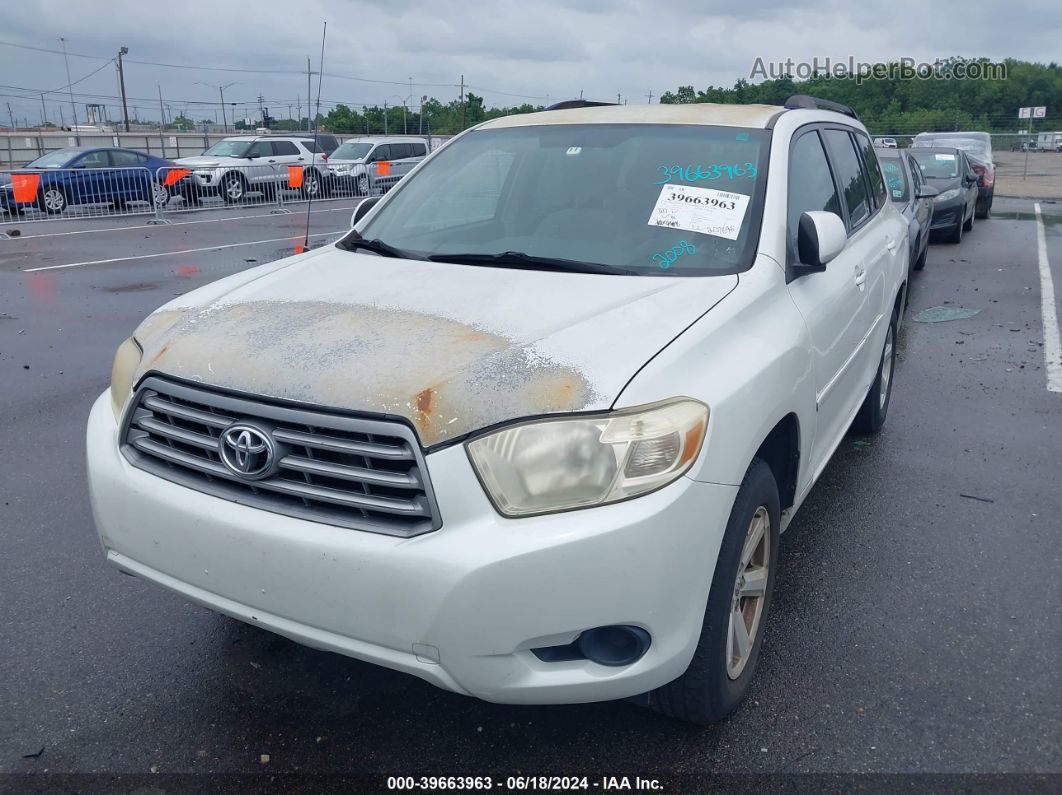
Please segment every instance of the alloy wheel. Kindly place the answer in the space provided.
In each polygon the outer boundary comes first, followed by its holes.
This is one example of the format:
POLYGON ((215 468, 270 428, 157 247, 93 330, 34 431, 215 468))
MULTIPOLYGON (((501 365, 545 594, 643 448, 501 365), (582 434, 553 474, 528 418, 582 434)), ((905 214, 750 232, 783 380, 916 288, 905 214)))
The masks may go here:
POLYGON ((761 625, 771 562, 770 533, 770 516, 766 507, 761 505, 753 514, 742 549, 736 575, 727 635, 726 650, 727 675, 732 680, 739 678, 750 659, 761 625))

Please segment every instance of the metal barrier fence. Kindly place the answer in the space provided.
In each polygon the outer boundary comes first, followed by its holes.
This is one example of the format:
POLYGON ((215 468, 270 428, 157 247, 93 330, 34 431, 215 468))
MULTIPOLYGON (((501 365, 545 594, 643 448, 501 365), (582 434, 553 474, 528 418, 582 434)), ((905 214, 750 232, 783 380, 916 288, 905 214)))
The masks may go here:
POLYGON ((99 169, 86 168, 52 169, 17 172, 0 172, 0 209, 7 215, 0 222, 45 220, 62 216, 78 218, 157 213, 170 198, 170 192, 147 167, 126 167, 99 169))
POLYGON ((331 165, 324 158, 305 164, 266 162, 224 165, 182 165, 161 167, 153 171, 147 168, 74 168, 0 171, 0 224, 60 219, 154 214, 152 222, 167 223, 169 213, 233 207, 269 207, 275 212, 286 212, 288 206, 319 199, 379 195, 393 187, 421 158, 358 164, 331 165))
MULTIPOLYGON (((29 131, 0 133, 0 166, 14 169, 50 152, 69 147, 106 147, 125 148, 171 160, 196 156, 220 141, 236 136, 254 136, 254 131, 238 131, 234 133, 177 133, 172 131, 154 132, 84 132, 27 130, 29 131)), ((446 135, 426 134, 415 136, 428 142, 428 147, 431 151, 451 136, 446 135)), ((385 137, 384 133, 375 132, 371 134, 333 134, 340 143, 353 138, 365 139, 385 137)), ((272 136, 283 137, 285 133, 277 131, 272 136)), ((288 135, 307 135, 307 133, 297 132, 288 135)))

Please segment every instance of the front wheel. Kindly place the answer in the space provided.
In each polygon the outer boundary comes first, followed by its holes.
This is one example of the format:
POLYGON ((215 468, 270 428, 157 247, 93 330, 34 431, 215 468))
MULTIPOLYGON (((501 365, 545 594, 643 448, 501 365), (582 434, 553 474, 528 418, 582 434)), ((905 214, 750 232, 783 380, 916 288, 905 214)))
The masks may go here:
POLYGON ((67 197, 61 187, 54 185, 50 185, 42 189, 39 199, 39 207, 49 214, 59 214, 63 212, 68 205, 67 197))
POLYGON ((233 172, 228 174, 222 179, 219 192, 226 203, 236 203, 242 200, 245 196, 247 192, 247 186, 242 176, 237 173, 233 172))
POLYGON ((883 427, 891 398, 896 352, 896 332, 898 319, 894 311, 890 322, 875 379, 852 425, 852 429, 858 433, 867 434, 877 433, 883 427))
POLYGON ((920 271, 924 269, 926 264, 928 251, 928 243, 922 246, 921 252, 913 266, 915 271, 920 271))
POLYGON ((719 721, 736 708, 747 693, 754 675, 772 593, 779 546, 780 514, 778 488, 770 467, 761 459, 754 459, 746 473, 735 500, 717 559, 698 645, 688 669, 679 678, 649 694, 649 704, 654 710, 678 719, 702 725, 719 721))

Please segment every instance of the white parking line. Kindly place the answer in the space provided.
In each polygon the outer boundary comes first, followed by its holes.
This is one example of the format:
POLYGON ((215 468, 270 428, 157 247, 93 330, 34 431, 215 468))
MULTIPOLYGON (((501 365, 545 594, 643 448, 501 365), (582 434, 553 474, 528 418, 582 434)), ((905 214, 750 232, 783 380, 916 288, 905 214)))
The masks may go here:
MULTIPOLYGON (((101 264, 107 264, 159 257, 177 256, 210 251, 215 251, 239 247, 304 239, 302 235, 295 236, 244 242, 165 252, 125 257, 71 263, 26 269, 21 272, 28 273, 101 264)), ((314 233, 309 236, 314 237, 342 234, 348 230, 344 229, 330 232, 314 233)))
MULTIPOLYGON (((140 224, 135 226, 115 227, 105 227, 94 229, 76 230, 25 235, 19 235, 23 239, 90 234, 164 227, 154 224, 140 224)), ((174 227, 179 226, 262 218, 277 217, 270 213, 262 213, 254 215, 233 216, 185 221, 176 221, 165 226, 174 227)), ((343 212, 352 213, 354 208, 346 207, 311 210, 311 214, 334 212, 343 212)), ((291 215, 305 215, 305 211, 294 210, 291 215)), ((91 220, 93 216, 86 216, 84 220, 91 220)), ((78 220, 75 216, 72 220, 78 220)), ((0 226, 0 232, 4 231, 0 226)))
POLYGON ((1034 206, 1037 223, 1037 235, 1041 293, 1041 305, 1043 322, 1045 367, 1047 378, 1047 390, 1054 392, 1062 392, 1062 347, 1054 295, 1054 287, 1047 252, 1045 233, 1040 204, 1035 202, 1034 206))

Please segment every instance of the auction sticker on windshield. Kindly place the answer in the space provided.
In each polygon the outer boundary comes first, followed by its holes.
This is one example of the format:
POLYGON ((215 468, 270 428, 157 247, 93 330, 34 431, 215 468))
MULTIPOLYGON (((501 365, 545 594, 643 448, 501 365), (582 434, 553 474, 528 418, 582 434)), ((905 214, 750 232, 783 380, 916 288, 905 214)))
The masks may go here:
POLYGON ((743 194, 691 186, 668 184, 663 186, 647 224, 684 230, 736 240, 747 209, 749 196, 743 194))

